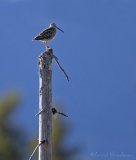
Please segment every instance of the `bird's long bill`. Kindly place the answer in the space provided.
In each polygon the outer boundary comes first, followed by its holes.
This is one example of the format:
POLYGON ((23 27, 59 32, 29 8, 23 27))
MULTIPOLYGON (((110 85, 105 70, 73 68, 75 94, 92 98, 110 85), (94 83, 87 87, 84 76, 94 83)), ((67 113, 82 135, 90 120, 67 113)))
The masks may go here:
POLYGON ((64 33, 65 32, 56 26, 57 29, 64 33))

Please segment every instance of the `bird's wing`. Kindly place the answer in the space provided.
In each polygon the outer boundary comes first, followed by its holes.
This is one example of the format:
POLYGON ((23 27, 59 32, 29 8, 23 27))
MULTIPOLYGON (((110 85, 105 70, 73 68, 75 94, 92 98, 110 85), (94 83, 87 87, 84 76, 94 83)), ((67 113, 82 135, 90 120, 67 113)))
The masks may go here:
POLYGON ((48 28, 44 30, 37 35, 34 39, 35 40, 43 40, 45 38, 46 39, 50 39, 52 36, 53 31, 54 33, 54 28, 48 28))
POLYGON ((49 35, 53 32, 53 28, 48 28, 39 33, 39 35, 49 35))

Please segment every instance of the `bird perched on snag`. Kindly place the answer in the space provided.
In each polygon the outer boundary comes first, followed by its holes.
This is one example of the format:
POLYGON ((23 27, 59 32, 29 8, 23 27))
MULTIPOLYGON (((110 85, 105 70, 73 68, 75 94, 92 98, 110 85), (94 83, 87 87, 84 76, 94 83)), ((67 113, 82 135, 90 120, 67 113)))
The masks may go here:
POLYGON ((48 41, 52 40, 55 36, 56 34, 56 29, 57 29, 64 33, 64 31, 57 27, 58 26, 54 23, 51 23, 48 28, 47 28, 41 32, 35 37, 34 38, 33 40, 38 40, 43 42, 44 44, 45 42, 46 48, 48 48, 48 41))

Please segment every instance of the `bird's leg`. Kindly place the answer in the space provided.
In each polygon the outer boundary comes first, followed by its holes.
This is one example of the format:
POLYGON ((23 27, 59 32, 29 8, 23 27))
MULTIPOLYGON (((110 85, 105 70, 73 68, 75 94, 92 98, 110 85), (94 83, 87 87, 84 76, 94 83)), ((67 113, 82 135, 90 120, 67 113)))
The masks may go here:
POLYGON ((46 49, 50 48, 48 46, 48 42, 46 40, 45 43, 46 49))

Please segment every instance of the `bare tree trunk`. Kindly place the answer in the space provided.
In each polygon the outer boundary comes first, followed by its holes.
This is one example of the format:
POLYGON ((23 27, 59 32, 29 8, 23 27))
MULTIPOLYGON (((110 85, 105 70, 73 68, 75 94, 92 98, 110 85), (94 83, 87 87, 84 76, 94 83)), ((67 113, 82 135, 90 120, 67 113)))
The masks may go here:
POLYGON ((53 53, 52 49, 48 48, 39 58, 39 109, 40 111, 44 110, 39 116, 39 145, 41 142, 41 145, 39 147, 39 159, 37 160, 52 160, 52 109, 51 111, 52 105, 52 61, 53 53), (45 141, 43 144, 42 141, 45 141))

